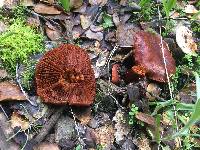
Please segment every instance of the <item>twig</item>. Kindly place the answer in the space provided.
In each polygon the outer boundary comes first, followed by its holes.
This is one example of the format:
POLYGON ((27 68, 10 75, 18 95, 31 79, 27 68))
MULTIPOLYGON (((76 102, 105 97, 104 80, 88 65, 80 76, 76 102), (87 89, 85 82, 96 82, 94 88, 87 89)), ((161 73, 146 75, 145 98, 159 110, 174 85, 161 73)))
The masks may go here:
POLYGON ((28 150, 33 149, 33 148, 36 144, 40 143, 44 140, 46 136, 50 131, 56 123, 58 119, 59 119, 62 114, 62 113, 66 106, 62 106, 64 107, 59 108, 51 117, 42 128, 37 136, 28 142, 25 147, 24 150, 28 150))

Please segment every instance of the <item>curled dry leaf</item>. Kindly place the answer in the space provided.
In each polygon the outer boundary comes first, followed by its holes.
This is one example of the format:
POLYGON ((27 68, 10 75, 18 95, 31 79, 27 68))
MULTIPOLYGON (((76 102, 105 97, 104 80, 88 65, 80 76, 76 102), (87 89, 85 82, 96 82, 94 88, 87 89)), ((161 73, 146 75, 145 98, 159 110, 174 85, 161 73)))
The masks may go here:
POLYGON ((188 54, 192 54, 190 55, 194 54, 197 49, 197 45, 194 41, 192 35, 192 31, 187 27, 182 25, 178 25, 180 26, 177 26, 176 31, 176 41, 178 45, 184 53, 188 54))
POLYGON ((34 10, 35 12, 41 14, 56 15, 61 14, 61 11, 60 11, 56 8, 53 6, 49 6, 44 4, 38 3, 40 4, 35 5, 34 10))
POLYGON ((15 112, 14 112, 11 117, 10 124, 11 122, 11 126, 14 130, 15 127, 20 127, 23 131, 29 128, 30 126, 29 122, 21 117, 20 115, 15 112))
MULTIPOLYGON (((161 82, 167 82, 167 77, 165 71, 165 66, 163 60, 162 48, 160 43, 161 43, 161 36, 153 33, 142 31, 138 31, 140 32, 135 33, 135 40, 134 44, 135 52, 134 51, 135 66, 133 66, 132 70, 137 73, 141 75, 145 75, 151 79, 154 80, 161 82)), ((163 49, 165 57, 166 62, 166 66, 169 76, 170 76, 175 73, 176 69, 175 61, 172 56, 169 50, 167 43, 163 40, 162 42, 163 46, 163 49)))
POLYGON ((26 100, 26 97, 24 95, 20 90, 20 88, 16 85, 6 81, 5 82, 1 82, 0 85, 0 101, 11 100, 26 100))

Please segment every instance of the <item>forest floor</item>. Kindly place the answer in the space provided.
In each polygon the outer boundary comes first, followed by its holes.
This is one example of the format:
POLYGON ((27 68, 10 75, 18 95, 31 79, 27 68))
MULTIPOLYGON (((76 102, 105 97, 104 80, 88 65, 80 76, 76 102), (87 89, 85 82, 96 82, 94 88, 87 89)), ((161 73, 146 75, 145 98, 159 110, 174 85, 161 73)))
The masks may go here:
POLYGON ((16 150, 20 149, 31 150, 125 150, 147 150, 156 149, 169 150, 174 149, 187 150, 200 148, 200 76, 200 48, 200 2, 196 0, 161 0, 118 0, 59 0, 0 0, 0 126, 0 150, 16 150))

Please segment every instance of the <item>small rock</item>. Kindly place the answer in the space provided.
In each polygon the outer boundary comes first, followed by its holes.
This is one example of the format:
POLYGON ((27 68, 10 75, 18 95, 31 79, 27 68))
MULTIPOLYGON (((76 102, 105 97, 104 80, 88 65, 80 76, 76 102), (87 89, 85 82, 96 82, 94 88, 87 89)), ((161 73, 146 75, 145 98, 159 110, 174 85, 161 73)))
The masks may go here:
POLYGON ((55 141, 58 142, 62 139, 64 138, 65 139, 73 139, 74 135, 75 135, 75 131, 74 126, 75 128, 74 120, 67 116, 62 116, 58 121, 55 128, 55 141))
POLYGON ((33 148, 33 150, 60 150, 60 147, 59 149, 58 145, 50 143, 42 143, 38 145, 33 148))
POLYGON ((117 26, 120 24, 120 19, 118 13, 114 12, 116 13, 114 13, 112 19, 113 17, 113 21, 116 27, 117 26))
POLYGON ((3 82, 1 82, 0 85, 0 101, 13 100, 26 100, 26 98, 22 92, 21 92, 19 87, 15 84, 11 83, 7 81, 3 82))
POLYGON ((184 9, 185 13, 190 14, 194 14, 198 13, 198 10, 194 7, 196 6, 190 5, 186 5, 185 10, 184 9))
POLYGON ((103 27, 102 26, 98 26, 92 25, 90 26, 90 30, 94 32, 98 32, 103 31, 103 27))
POLYGON ((90 31, 92 30, 87 30, 85 33, 87 38, 92 39, 94 39, 100 41, 103 39, 103 33, 101 32, 95 32, 97 33, 90 31))

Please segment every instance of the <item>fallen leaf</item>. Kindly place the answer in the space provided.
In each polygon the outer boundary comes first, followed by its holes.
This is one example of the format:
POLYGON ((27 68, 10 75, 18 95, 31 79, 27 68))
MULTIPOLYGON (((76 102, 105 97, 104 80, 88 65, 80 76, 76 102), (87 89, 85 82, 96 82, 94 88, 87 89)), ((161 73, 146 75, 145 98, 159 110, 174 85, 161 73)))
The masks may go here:
POLYGON ((44 4, 38 3, 40 4, 35 5, 34 10, 36 13, 43 14, 47 14, 52 15, 61 14, 61 11, 60 11, 56 8, 53 6, 49 6, 44 4))
POLYGON ((198 10, 194 7, 196 6, 190 5, 186 5, 185 10, 184 9, 185 13, 190 14, 194 14, 198 13, 198 10))
POLYGON ((40 0, 40 2, 44 2, 50 4, 54 4, 55 2, 55 0, 40 0))
POLYGON ((61 37, 61 33, 57 28, 53 26, 49 23, 47 22, 45 27, 46 33, 49 39, 53 40, 51 41, 56 41, 57 40, 61 37))
POLYGON ((89 3, 92 5, 97 5, 104 6, 107 2, 109 0, 89 0, 89 3))
POLYGON ((83 2, 83 0, 70 0, 70 7, 74 8, 78 8, 82 6, 83 2))
POLYGON ((178 25, 176 29, 176 41, 178 45, 184 53, 193 55, 197 50, 197 45, 194 41, 192 35, 192 31, 187 27, 182 25, 178 25))
POLYGON ((34 1, 32 0, 22 0, 21 2, 23 6, 29 6, 30 7, 31 6, 35 6, 34 1))
POLYGON ((150 83, 150 85, 149 83, 147 87, 147 91, 146 95, 150 101, 155 100, 155 97, 153 96, 159 96, 161 92, 161 90, 158 85, 154 83, 150 83))
POLYGON ((125 47, 132 47, 134 42, 133 43, 134 39, 134 35, 137 30, 138 32, 138 28, 131 24, 122 24, 117 27, 116 35, 117 43, 120 45, 118 46, 125 47))
POLYGON ((85 33, 87 38, 92 39, 94 39, 100 41, 103 39, 103 33, 101 32, 92 32, 91 30, 87 30, 85 33))
POLYGON ((137 119, 143 122, 153 126, 156 126, 155 122, 155 118, 147 114, 140 112, 138 112, 135 116, 137 119))
POLYGON ((141 137, 140 137, 138 141, 138 145, 137 145, 139 149, 140 150, 151 150, 150 143, 149 139, 143 136, 141 137))
POLYGON ((76 109, 74 113, 76 117, 81 123, 83 125, 87 125, 91 119, 91 107, 86 108, 82 109, 81 108, 76 111, 76 109))
POLYGON ((6 81, 5 82, 1 82, 0 85, 0 101, 13 100, 26 100, 26 98, 22 92, 21 92, 19 87, 16 85, 6 81))
POLYGON ((39 27, 40 25, 40 21, 38 17, 37 19, 33 17, 28 17, 26 22, 27 24, 28 25, 32 27, 39 27))
POLYGON ((42 143, 41 143, 33 148, 33 150, 60 150, 60 149, 57 144, 47 143, 48 142, 44 142, 42 143))
POLYGON ((91 24, 91 17, 90 16, 80 15, 81 25, 83 29, 87 29, 91 24))
POLYGON ((22 118, 22 116, 21 116, 15 112, 12 114, 10 121, 11 125, 11 126, 14 130, 15 127, 19 127, 24 131, 30 127, 30 125, 28 121, 22 118))

